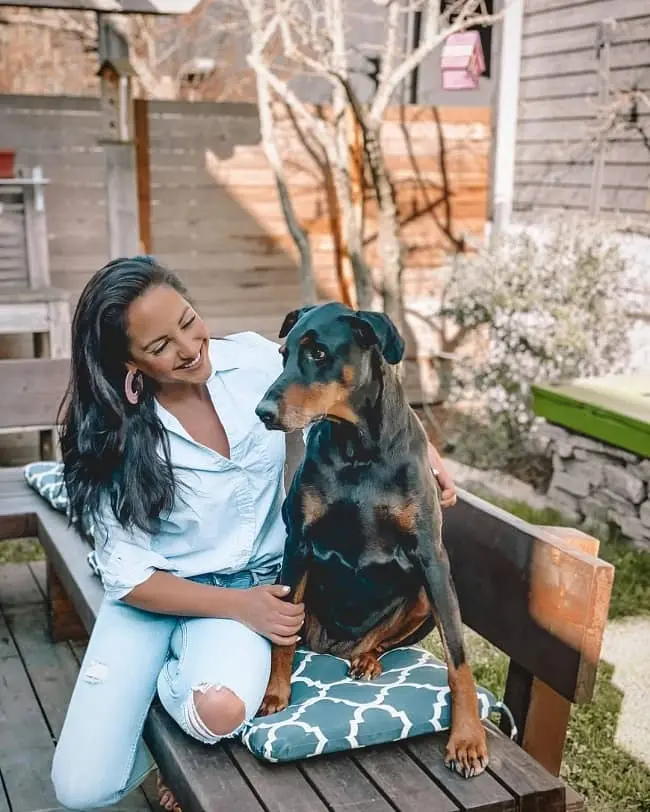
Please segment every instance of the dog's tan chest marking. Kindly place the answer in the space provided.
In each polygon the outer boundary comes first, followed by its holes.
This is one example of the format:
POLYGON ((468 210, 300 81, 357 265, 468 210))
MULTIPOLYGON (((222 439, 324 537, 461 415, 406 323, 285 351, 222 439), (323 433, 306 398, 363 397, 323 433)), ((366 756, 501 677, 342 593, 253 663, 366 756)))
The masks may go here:
POLYGON ((303 525, 307 527, 314 524, 324 516, 325 512, 325 506, 323 501, 319 494, 312 490, 305 490, 302 495, 303 517, 303 525))
POLYGON ((390 502, 386 504, 376 505, 374 509, 375 515, 377 520, 382 523, 387 522, 396 525, 401 531, 410 533, 415 531, 418 513, 418 509, 415 502, 390 502))

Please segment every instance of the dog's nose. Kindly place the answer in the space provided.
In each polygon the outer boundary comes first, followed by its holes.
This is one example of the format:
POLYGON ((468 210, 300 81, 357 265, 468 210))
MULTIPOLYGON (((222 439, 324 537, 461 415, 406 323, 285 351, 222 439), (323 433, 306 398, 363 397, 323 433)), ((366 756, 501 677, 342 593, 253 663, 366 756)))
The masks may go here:
POLYGON ((279 411, 278 404, 270 400, 264 400, 259 403, 255 410, 256 414, 269 430, 278 426, 279 411))

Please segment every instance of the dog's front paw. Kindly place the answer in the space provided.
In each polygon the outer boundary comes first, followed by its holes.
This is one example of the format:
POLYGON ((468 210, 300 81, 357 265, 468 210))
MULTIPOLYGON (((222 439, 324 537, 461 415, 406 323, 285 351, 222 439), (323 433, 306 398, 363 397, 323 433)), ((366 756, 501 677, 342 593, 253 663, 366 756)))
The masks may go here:
POLYGON ((367 652, 352 658, 349 673, 352 678, 370 680, 374 679, 382 673, 382 667, 375 653, 371 652, 367 652))
POLYGON ((257 716, 267 716, 281 711, 288 707, 290 699, 290 690, 277 690, 269 689, 263 700, 257 716))
POLYGON ((445 757, 445 766, 466 778, 475 777, 484 771, 488 763, 487 740, 485 730, 479 721, 453 726, 447 746, 445 757))

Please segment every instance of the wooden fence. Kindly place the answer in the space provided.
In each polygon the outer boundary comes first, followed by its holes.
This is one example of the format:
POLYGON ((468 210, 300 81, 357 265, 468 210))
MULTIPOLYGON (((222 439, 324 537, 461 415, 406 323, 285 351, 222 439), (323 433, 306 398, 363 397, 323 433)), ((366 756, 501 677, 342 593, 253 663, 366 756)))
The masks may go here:
MULTIPOLYGON (((221 334, 249 328, 274 337, 285 312, 301 302, 296 256, 284 224, 273 181, 261 147, 256 107, 247 104, 227 103, 152 102, 149 107, 152 243, 155 256, 181 274, 212 329, 221 334)), ((404 286, 410 307, 417 310, 440 292, 444 254, 453 247, 449 235, 481 234, 487 213, 490 111, 484 108, 411 108, 389 111, 382 135, 389 166, 395 179, 406 254, 404 286)), ((49 181, 46 194, 52 284, 70 291, 74 300, 92 273, 108 259, 103 149, 98 143, 100 121, 97 99, 74 97, 0 96, 1 147, 16 148, 18 162, 27 167, 40 165, 49 181)), ((328 299, 341 297, 331 210, 321 168, 288 125, 282 131, 283 150, 288 157, 289 178, 298 213, 311 236, 320 297, 328 299)), ((410 356, 430 356, 437 337, 421 318, 413 317, 410 356)), ((377 219, 374 202, 366 203, 366 234, 369 261, 375 263, 377 219)), ((0 355, 16 354, 18 343, 0 345, 0 355)))

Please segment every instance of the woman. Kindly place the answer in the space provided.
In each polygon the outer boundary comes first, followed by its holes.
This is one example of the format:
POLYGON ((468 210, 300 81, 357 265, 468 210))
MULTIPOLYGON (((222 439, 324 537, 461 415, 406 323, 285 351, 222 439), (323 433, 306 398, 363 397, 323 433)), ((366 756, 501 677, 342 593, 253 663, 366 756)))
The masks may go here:
MULTIPOLYGON (((236 733, 261 705, 270 669, 270 643, 293 645, 303 621, 304 607, 284 602, 285 588, 276 584, 285 536, 281 513, 285 443, 282 433, 268 432, 254 414, 255 405, 282 368, 277 345, 251 332, 213 341, 177 277, 146 256, 111 261, 90 280, 78 302, 73 323, 72 373, 62 434, 64 473, 73 515, 92 518, 96 526, 96 557, 105 592, 54 757, 52 777, 59 802, 70 809, 83 810, 114 804, 139 784, 154 766, 140 735, 154 693, 185 733, 209 745, 236 733)), ((445 505, 455 502, 454 487, 433 447, 430 460, 439 473, 445 505)), ((161 787, 168 808, 173 808, 172 796, 161 787)))

